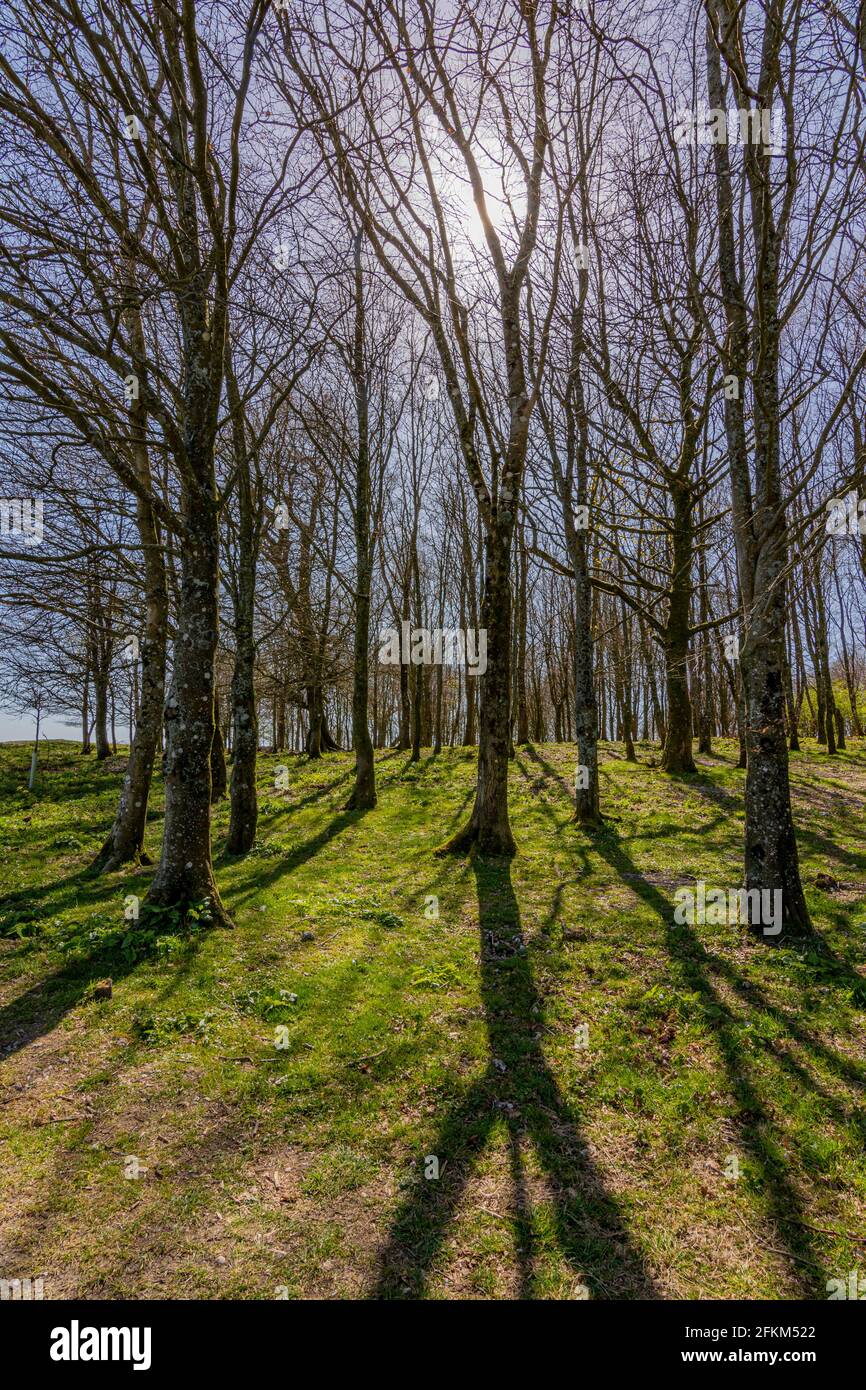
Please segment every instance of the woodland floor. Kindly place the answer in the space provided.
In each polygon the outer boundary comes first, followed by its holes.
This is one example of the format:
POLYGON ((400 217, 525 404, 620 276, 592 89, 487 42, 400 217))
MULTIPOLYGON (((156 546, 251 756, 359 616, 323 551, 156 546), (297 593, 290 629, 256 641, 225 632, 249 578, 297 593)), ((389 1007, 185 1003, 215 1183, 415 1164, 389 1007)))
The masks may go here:
MULTIPOLYGON (((817 932, 813 946, 768 945, 735 926, 675 926, 673 895, 679 884, 739 885, 744 777, 726 743, 691 778, 666 778, 645 744, 631 766, 614 745, 603 748, 604 831, 587 838, 569 823, 574 746, 520 747, 511 772, 511 816, 520 851, 512 863, 436 859, 432 851, 465 817, 474 785, 474 752, 377 755, 379 808, 367 814, 342 811, 351 782, 350 756, 261 758, 260 842, 244 860, 221 856, 228 807, 219 806, 214 827, 219 885, 237 930, 135 931, 122 919, 125 896, 145 893, 150 870, 91 880, 82 873, 111 821, 124 760, 100 767, 67 744, 50 745, 36 796, 25 791, 29 747, 0 749, 0 1279, 43 1275, 46 1298, 826 1298, 826 1281, 866 1267, 866 743, 830 760, 811 743, 791 763, 804 881, 817 932), (275 789, 276 765, 288 766, 288 790, 275 789), (840 881, 834 892, 815 887, 819 872, 840 881), (424 1178, 427 1156, 438 1157, 440 1178, 424 1178), (111 999, 93 994, 105 976, 114 981, 111 999), (589 1025, 589 1047, 575 1046, 578 1025, 589 1025), (429 896, 438 897, 439 920, 424 914, 429 896)), ((161 787, 155 788, 148 845, 158 853, 161 787)))

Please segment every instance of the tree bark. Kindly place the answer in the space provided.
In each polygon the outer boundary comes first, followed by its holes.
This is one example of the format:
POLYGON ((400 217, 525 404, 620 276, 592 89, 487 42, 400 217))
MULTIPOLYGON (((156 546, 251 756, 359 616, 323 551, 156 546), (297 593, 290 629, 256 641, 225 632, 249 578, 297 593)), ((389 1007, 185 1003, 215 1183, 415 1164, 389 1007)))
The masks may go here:
POLYGON ((214 692, 214 715, 213 738, 211 748, 211 803, 215 804, 224 799, 227 791, 228 781, 224 742, 221 724, 218 692, 214 692))
POLYGON ((184 488, 182 507, 185 535, 181 553, 180 603, 173 657, 173 675, 164 710, 166 745, 163 763, 165 790, 165 821, 161 859, 146 900, 146 905, 174 907, 181 915, 191 907, 207 903, 212 920, 229 925, 213 876, 210 836, 211 808, 211 757, 215 727, 214 692, 214 664, 218 635, 218 514, 212 476, 210 487, 184 488))
POLYGON ((509 856, 517 852, 509 821, 507 790, 510 743, 510 671, 511 637, 510 528, 490 530, 485 543, 485 578, 481 610, 482 627, 487 631, 487 669, 483 677, 468 677, 467 684, 477 679, 482 680, 480 710, 476 796, 470 820, 465 827, 441 847, 440 852, 462 852, 475 844, 483 854, 509 856))
MULTIPOLYGON (((111 751, 108 735, 108 670, 100 658, 98 651, 95 651, 93 667, 94 705, 94 733, 97 761, 108 759, 111 751)), ((100 645, 96 641, 95 648, 100 645)))
POLYGON ((785 694, 788 716, 788 739, 789 751, 799 751, 800 747, 798 733, 798 716, 797 705, 794 694, 791 664, 789 654, 786 649, 785 664, 785 694))
POLYGON ((528 561, 521 527, 518 551, 518 570, 519 574, 518 601, 519 607, 518 620, 515 625, 516 651, 516 695, 517 717, 517 744, 526 745, 529 741, 526 670, 527 649, 527 579, 528 561))
POLYGON ((828 755, 835 755, 837 749, 836 734, 837 724, 835 699, 830 668, 827 620, 820 565, 817 561, 815 568, 815 583, 814 587, 815 607, 815 643, 817 655, 816 675, 823 693, 823 702, 819 701, 819 709, 823 703, 824 729, 828 755))
POLYGON ((667 703, 666 736, 660 764, 666 772, 677 774, 696 772, 692 742, 693 730, 693 713, 688 684, 688 668, 692 587, 693 530, 692 495, 687 485, 676 485, 671 488, 674 506, 673 551, 664 644, 667 703))
POLYGON ((161 742, 165 681, 168 611, 167 577, 161 530, 149 498, 152 476, 147 441, 148 418, 144 390, 147 381, 146 343, 133 265, 127 266, 125 286, 129 294, 126 317, 140 389, 129 405, 130 431, 133 443, 132 464, 144 491, 136 495, 136 519, 144 572, 145 619, 139 654, 141 677, 134 738, 130 730, 131 746, 117 813, 111 831, 91 867, 93 872, 112 872, 126 862, 151 863, 144 850, 148 803, 156 754, 161 742))
POLYGON ((90 671, 89 662, 85 666, 82 690, 81 712, 82 730, 82 741, 81 752, 83 756, 89 755, 92 750, 90 728, 89 692, 90 680, 90 671))
POLYGON ((256 779, 258 740, 258 722, 254 674, 256 650, 254 627, 254 612, 257 550, 252 493, 248 467, 242 464, 238 479, 239 532, 238 537, 238 568, 235 598, 235 658, 231 685, 232 749, 232 771, 230 791, 230 815, 226 849, 230 855, 246 854, 255 844, 258 810, 256 779))
MULTIPOLYGON (((423 710, 423 665, 419 663, 412 667, 413 676, 412 685, 412 737, 410 763, 419 761, 422 742, 423 710)), ((413 530, 411 557, 411 569, 414 604, 419 627, 423 621, 419 563, 418 559, 417 530, 413 530)))
POLYGON ((137 501, 137 521, 142 547, 145 576, 145 625, 140 647, 141 676, 139 709, 116 817, 106 840, 91 866, 92 872, 111 872, 128 862, 151 863, 144 851, 147 810, 154 764, 161 737, 165 684, 168 602, 165 567, 159 529, 150 506, 141 497, 137 501))
MULTIPOLYGON (((749 354, 749 324, 743 287, 740 282, 736 238, 740 223, 736 215, 728 147, 722 142, 713 145, 719 218, 718 257, 722 296, 728 331, 726 366, 741 386, 737 397, 725 400, 725 422, 737 562, 744 631, 739 655, 744 689, 746 756, 744 879, 746 890, 782 891, 782 933, 798 935, 812 928, 801 884, 790 796, 784 705, 785 587, 788 551, 787 523, 780 479, 779 342, 779 263, 781 239, 775 218, 769 150, 745 145, 743 157, 748 184, 750 220, 756 258, 752 353, 755 496, 752 489, 743 401, 749 354)), ((778 48, 782 35, 768 15, 758 88, 760 108, 771 109, 778 75, 778 48)), ((727 109, 721 73, 721 55, 711 21, 706 32, 708 92, 711 108, 727 109)), ((740 46, 739 15, 722 0, 709 1, 724 42, 740 46)), ((734 72, 735 93, 740 107, 747 101, 734 72)))
POLYGON ((372 577, 372 551, 370 533, 371 488, 370 483, 369 416, 364 348, 364 306, 361 252, 363 235, 359 229, 354 240, 355 325, 352 363, 358 428, 358 441, 355 476, 354 523, 356 559, 356 587, 352 716, 353 745, 355 753, 355 780, 353 789, 346 810, 365 810, 374 808, 377 802, 374 753, 369 727, 369 635, 372 577))
MULTIPOLYGON (((698 751, 704 755, 712 755, 713 716, 714 710, 710 632, 705 629, 701 635, 700 659, 701 667, 700 713, 698 751)), ((708 622, 710 617, 706 555, 706 545, 702 544, 699 553, 699 569, 700 591, 699 603, 700 621, 702 625, 708 622)), ((703 522, 703 508, 700 517, 703 522)))

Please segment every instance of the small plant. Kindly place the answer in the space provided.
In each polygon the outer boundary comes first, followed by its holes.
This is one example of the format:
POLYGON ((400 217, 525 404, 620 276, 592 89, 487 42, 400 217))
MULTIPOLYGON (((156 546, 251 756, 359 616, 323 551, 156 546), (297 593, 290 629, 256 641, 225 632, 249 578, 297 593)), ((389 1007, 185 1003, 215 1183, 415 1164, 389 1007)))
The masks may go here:
POLYGON ((138 1009, 133 1017, 132 1032, 134 1037, 149 1045, 157 1045, 170 1042, 179 1035, 195 1037, 202 1041, 207 1041, 210 1037, 214 1013, 207 1013, 198 1017, 188 1013, 159 1016, 138 1009))
POLYGON ((247 858, 257 858, 262 859, 278 857, 284 852, 282 848, 270 841, 265 841, 257 838, 253 845, 247 853, 247 858))
POLYGON ((453 966, 446 964, 438 966, 433 966, 416 970, 410 979, 410 983, 415 989, 428 990, 447 990, 457 987, 460 983, 460 973, 453 966))
POLYGON ((66 834, 55 838, 51 846, 55 849, 82 849, 82 841, 74 835, 70 834, 66 834))
POLYGON ((403 928, 404 922, 402 918, 389 910, 376 908, 361 910, 359 915, 361 919, 375 922, 387 929, 403 928))
POLYGON ((4 915, 0 920, 0 937, 14 937, 22 941, 27 935, 33 935, 38 925, 33 910, 27 908, 4 915))
POLYGON ((234 996, 234 1004, 241 1014, 255 1015, 268 1022, 283 1011, 289 1010, 297 1003, 298 995, 285 989, 261 988, 251 988, 234 996))

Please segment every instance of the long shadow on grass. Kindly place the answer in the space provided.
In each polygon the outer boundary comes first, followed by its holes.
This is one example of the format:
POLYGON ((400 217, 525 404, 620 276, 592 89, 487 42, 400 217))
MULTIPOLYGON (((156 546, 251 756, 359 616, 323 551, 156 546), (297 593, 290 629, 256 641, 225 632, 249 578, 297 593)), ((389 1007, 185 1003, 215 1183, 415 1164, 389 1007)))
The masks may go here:
POLYGON ((776 1124, 750 1074, 749 1052, 742 1042, 742 1020, 735 1015, 713 985, 710 975, 710 958, 691 926, 674 924, 672 904, 638 872, 637 867, 614 831, 599 837, 595 845, 600 855, 623 877, 628 873, 630 884, 637 896, 653 909, 663 925, 666 949, 683 988, 695 997, 706 1031, 713 1039, 726 1074, 728 1088, 737 1108, 733 1117, 743 1149, 751 1157, 764 1185, 768 1214, 791 1262, 807 1269, 803 1276, 814 1296, 826 1296, 825 1274, 821 1272, 798 1192, 786 1175, 776 1124))
MULTIPOLYGON (((866 872, 866 853, 845 848, 819 832, 799 824, 797 828, 797 840, 816 854, 824 855, 861 872, 866 872)), ((690 776, 686 778, 671 778, 676 782, 681 782, 691 791, 742 818, 743 812, 742 798, 704 777, 690 776)))
MULTIPOLYGON (((749 1056, 740 1039, 741 1023, 715 988, 710 977, 714 962, 690 925, 674 923, 672 904, 638 870, 614 827, 608 827, 593 839, 596 851, 655 913, 662 923, 667 951, 684 990, 695 997, 707 1034, 713 1038, 726 1074, 728 1088, 738 1108, 734 1117, 743 1150, 751 1157, 762 1180, 769 1217, 796 1275, 795 1265, 801 1267, 799 1279, 814 1296, 826 1297, 826 1274, 822 1272, 797 1190, 786 1174, 775 1123, 749 1073, 749 1056)), ((544 767, 550 781, 560 782, 556 770, 533 750, 532 756, 544 767)))
POLYGON ((273 816, 290 814, 316 801, 348 782, 354 774, 354 769, 349 768, 346 772, 327 783, 315 785, 306 795, 296 799, 286 799, 277 812, 272 812, 273 816))
MULTIPOLYGON (((115 984, 138 968, 147 957, 148 952, 124 949, 122 942, 131 935, 126 925, 104 936, 93 950, 75 958, 62 968, 35 983, 32 987, 0 1009, 0 1058, 5 1059, 32 1043, 36 1038, 48 1033, 87 995, 92 985, 106 976, 115 984)), ((204 935, 203 931, 190 938, 189 950, 196 950, 204 935)))
POLYGON ((92 903, 99 904, 113 893, 118 893, 117 886, 105 880, 92 879, 85 868, 75 870, 63 877, 40 885, 30 884, 11 890, 0 896, 0 918, 18 910, 22 921, 33 921, 43 917, 59 914, 78 904, 80 896, 84 894, 92 903))
MULTIPOLYGON (((123 1113, 114 1115, 114 1101, 130 1075, 154 1062, 156 1047, 135 1039, 108 1066, 100 1059, 93 1073, 75 1077, 74 1088, 79 1098, 100 1096, 96 1109, 70 1120, 39 1175, 35 1196, 28 1196, 15 1225, 8 1219, 0 1233, 0 1267, 14 1270, 45 1269, 47 1297, 165 1299, 163 1262, 168 1249, 175 1255, 196 1237, 200 1205, 187 1197, 204 1178, 211 1193, 234 1180, 256 1135, 241 1104, 232 1110, 219 1097, 199 1095, 200 1117, 193 1140, 167 1139, 153 1130, 168 1106, 167 1124, 170 1129, 182 1118, 171 1111, 172 1097, 152 1094, 147 1086, 133 1098, 126 1092, 123 1113), (120 1179, 121 1199, 109 1170, 119 1175, 128 1156, 129 1139, 122 1139, 115 1126, 134 1132, 142 1119, 149 1133, 139 1134, 134 1146, 147 1156, 145 1170, 168 1158, 172 1174, 171 1188, 160 1195, 149 1186, 120 1179), (83 1238, 93 1258, 78 1259, 80 1247, 70 1231, 83 1238), (156 1138, 169 1148, 156 1149, 156 1138)), ((276 1253, 262 1249, 263 1266, 272 1265, 271 1289, 279 1277, 276 1253)), ((211 1261, 209 1249, 203 1251, 192 1278, 207 1277, 211 1261)), ((25 1141, 31 1128, 46 1122, 27 1118, 24 1131, 25 1141)), ((191 1296, 185 1286, 177 1297, 191 1296)))
POLYGON ((477 858, 473 864, 479 905, 481 984, 491 1057, 487 1070, 462 1093, 442 1119, 431 1150, 440 1160, 440 1180, 422 1182, 400 1205, 380 1257, 380 1271, 373 1298, 422 1297, 438 1253, 456 1216, 477 1157, 498 1124, 506 1126, 514 1194, 514 1223, 523 1298, 532 1298, 535 1280, 533 1240, 524 1164, 525 1143, 533 1142, 548 1180, 557 1243, 575 1274, 595 1295, 649 1299, 658 1296, 642 1255, 630 1237, 617 1204, 591 1160, 572 1111, 564 1099, 543 1054, 539 1031, 543 1009, 530 969, 508 860, 477 858))
MULTIPOLYGON (((232 908, 247 901, 252 897, 260 895, 263 890, 286 875, 300 868, 349 827, 363 819, 369 812, 364 810, 338 812, 318 833, 287 851, 274 856, 267 871, 261 871, 261 861, 256 865, 257 871, 253 882, 247 891, 232 893, 232 908)), ((227 856, 221 855, 217 862, 221 863, 227 856)), ((248 856, 249 862, 255 862, 252 856, 248 856)))

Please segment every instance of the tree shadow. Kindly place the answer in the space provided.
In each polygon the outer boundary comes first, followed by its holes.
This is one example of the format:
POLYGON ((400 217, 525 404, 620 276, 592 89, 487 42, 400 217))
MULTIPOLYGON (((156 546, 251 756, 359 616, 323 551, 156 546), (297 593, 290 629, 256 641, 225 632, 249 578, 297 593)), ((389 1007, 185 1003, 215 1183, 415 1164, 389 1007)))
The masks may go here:
POLYGON ((866 872, 866 853, 846 848, 817 831, 797 826, 797 840, 818 857, 822 857, 831 862, 836 862, 860 873, 866 872))
POLYGON ((421 755, 419 759, 413 761, 411 757, 407 758, 400 771, 400 778, 405 779, 410 772, 414 773, 412 780, 417 780, 430 771, 439 770, 442 762, 442 755, 431 748, 424 747, 421 751, 421 755))
MULTIPOLYGON (((0 917, 20 909, 29 908, 48 914, 58 914, 78 904, 82 891, 90 902, 98 904, 118 893, 118 882, 108 877, 92 878, 88 872, 88 865, 71 872, 65 876, 40 885, 32 884, 9 890, 0 897, 0 917)), ((146 870, 140 869, 129 875, 130 880, 143 874, 146 870)))
MULTIPOLYGON (((608 814, 598 827, 581 827, 575 821, 573 815, 573 793, 568 779, 538 753, 534 746, 526 745, 523 750, 536 765, 535 770, 518 756, 516 763, 531 792, 539 797, 539 805, 544 804, 541 795, 553 792, 565 798, 569 813, 558 822, 551 810, 549 800, 543 808, 558 837, 571 836, 571 847, 583 855, 585 868, 588 862, 584 851, 593 845, 596 836, 605 834, 607 827, 622 818, 608 814)), ((665 840, 683 834, 684 828, 680 820, 655 821, 652 828, 641 828, 641 839, 647 841, 656 839, 665 840)), ((703 850, 722 850, 727 846, 721 841, 710 841, 709 835, 725 825, 725 817, 721 807, 718 815, 698 826, 703 850)), ((694 775, 688 775, 690 785, 701 779, 694 775)), ((676 777, 671 774, 664 774, 666 780, 675 781, 676 777)))
MULTIPOLYGON (((821 832, 798 824, 796 830, 798 843, 810 849, 813 853, 827 857, 861 872, 866 872, 866 853, 848 849, 839 845, 821 832)), ((743 816, 743 799, 705 777, 688 778, 688 788, 721 808, 743 816)))
POLYGON ((750 1075, 749 1055, 741 1040, 741 1022, 714 986, 711 977, 713 961, 690 925, 674 923, 672 905, 656 887, 645 880, 613 832, 598 842, 598 851, 621 876, 629 870, 634 892, 655 911, 663 926, 666 949, 683 989, 694 996, 707 1033, 714 1041, 736 1109, 733 1118, 743 1150, 755 1162, 767 1200, 767 1214, 793 1266, 805 1266, 808 1272, 802 1276, 813 1296, 826 1297, 826 1275, 819 1264, 799 1192, 786 1173, 775 1120, 761 1096, 756 1082, 750 1075))
MULTIPOLYGON (((154 954, 155 940, 146 947, 132 950, 128 941, 132 924, 126 923, 103 937, 96 946, 40 980, 0 1009, 0 1058, 6 1059, 53 1029, 85 997, 96 982, 108 977, 115 983, 132 973, 154 954)), ((207 929, 190 934, 184 960, 198 949, 207 929)))
MULTIPOLYGON (((113 1057, 110 1074, 99 1061, 91 1072, 74 1077, 76 1099, 99 1095, 100 1106, 70 1120, 53 1152, 49 1152, 36 1194, 24 1188, 25 1204, 13 1222, 7 1219, 0 1233, 0 1267, 26 1272, 46 1267, 46 1298, 166 1298, 159 1279, 166 1242, 176 1251, 194 1229, 199 1204, 183 1199, 197 1179, 212 1178, 218 1164, 229 1162, 235 1170, 245 1159, 244 1146, 253 1144, 256 1132, 240 1105, 232 1111, 220 1097, 199 1095, 207 1121, 192 1140, 166 1139, 161 1133, 145 1132, 132 1138, 129 1115, 113 1116, 113 1099, 135 1069, 153 1062, 154 1049, 146 1043, 131 1040, 121 1058, 113 1057), (178 1192, 166 1207, 150 1186, 166 1159, 177 1176, 178 1192), (85 1227, 93 1241, 94 1260, 82 1259, 79 1245, 73 1241, 66 1256, 57 1231, 71 1228, 79 1232, 85 1227), (115 1185, 92 1182, 94 1155, 100 1165, 114 1161, 126 1203, 117 1202, 115 1185), (143 1171, 145 1186, 120 1178, 132 1145, 146 1160, 143 1171), (104 1253, 109 1250, 121 1291, 105 1293, 104 1253), (76 1280, 75 1289, 52 1289, 59 1262, 64 1279, 76 1280), (210 1123, 217 1107, 223 1111, 218 1122, 210 1123), (69 1194, 75 1193, 75 1205, 70 1211, 69 1194), (149 1209, 147 1219, 142 1221, 142 1205, 149 1209), (51 1242, 46 1262, 44 1242, 51 1242)), ((44 1122, 30 1117, 23 1135, 44 1122)), ((145 1105, 153 1104, 144 1087, 145 1105)), ((162 1111, 150 1111, 151 1120, 162 1111)))
POLYGON ((525 1143, 533 1143, 548 1181, 557 1243, 574 1274, 594 1294, 645 1299, 659 1297, 643 1255, 628 1232, 617 1203, 591 1159, 572 1110, 560 1092, 541 1046, 542 1004, 531 973, 508 860, 475 858, 473 864, 479 908, 481 990, 491 1057, 485 1072, 467 1087, 443 1116, 431 1151, 440 1159, 439 1181, 421 1181, 399 1205, 381 1256, 373 1298, 423 1298, 433 1265, 457 1213, 478 1155, 499 1123, 507 1130, 522 1298, 532 1298, 535 1280, 531 1217, 524 1162, 525 1143))
POLYGON ((324 796, 348 782, 353 775, 353 770, 351 769, 327 783, 315 785, 306 795, 296 799, 287 799, 284 805, 280 806, 279 810, 269 813, 274 820, 278 817, 286 816, 308 805, 318 801, 324 796))
POLYGON ((743 797, 733 793, 721 786, 704 772, 699 771, 691 774, 683 774, 671 773, 665 774, 667 782, 673 786, 680 785, 685 790, 694 792, 723 810, 743 814, 743 797))
MULTIPOLYGON (((370 812, 366 809, 342 811, 336 815, 316 834, 285 852, 275 855, 270 869, 262 873, 259 864, 254 880, 247 891, 232 893, 233 907, 245 902, 285 875, 293 872, 305 864, 348 828, 361 820, 370 812)), ((246 864, 253 862, 253 855, 244 856, 246 864)), ((219 863, 226 857, 221 855, 219 863)))
MULTIPOLYGON (((826 1297, 826 1275, 819 1264, 812 1234, 804 1218, 803 1204, 797 1188, 788 1177, 781 1159, 777 1126, 749 1072, 749 1058, 740 1036, 740 1021, 714 986, 710 974, 722 968, 734 990, 749 1003, 749 983, 741 977, 736 991, 737 971, 706 950, 691 925, 675 923, 671 902, 639 871, 614 827, 608 826, 593 840, 596 851, 654 912, 662 924, 667 952, 684 991, 695 999, 707 1034, 713 1039, 726 1075, 727 1085, 737 1107, 733 1118, 743 1150, 751 1157, 761 1178, 767 1201, 768 1215, 796 1277, 813 1296, 826 1297)), ((777 1010, 774 1016, 800 1043, 815 1042, 796 1023, 777 1010)), ((552 781, 560 782, 556 770, 536 754, 552 781)), ((843 1059, 833 1059, 841 1063, 844 1076, 855 1080, 843 1059)), ((813 1049, 822 1056, 829 1050, 818 1044, 813 1049)), ((834 963, 840 970, 844 965, 833 956, 834 963)))

